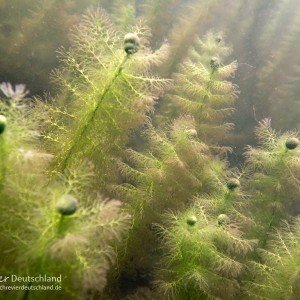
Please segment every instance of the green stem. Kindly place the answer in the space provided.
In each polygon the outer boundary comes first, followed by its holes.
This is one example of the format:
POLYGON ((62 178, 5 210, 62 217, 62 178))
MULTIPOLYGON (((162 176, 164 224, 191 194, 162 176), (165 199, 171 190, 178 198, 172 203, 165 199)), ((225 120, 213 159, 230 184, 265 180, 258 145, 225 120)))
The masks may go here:
POLYGON ((0 191, 2 188, 5 177, 6 171, 6 160, 7 156, 5 146, 5 139, 3 135, 1 136, 0 137, 0 191))
POLYGON ((264 249, 266 245, 268 240, 267 236, 273 226, 275 217, 276 217, 275 211, 273 209, 271 217, 266 229, 265 228, 264 236, 262 241, 261 248, 263 248, 264 249))
MULTIPOLYGON (((213 82, 214 76, 216 70, 212 70, 210 73, 209 80, 206 85, 205 90, 205 91, 209 92, 211 87, 211 83, 213 82)), ((202 102, 202 106, 204 105, 204 101, 206 101, 208 97, 207 93, 204 97, 203 95, 202 102)))
POLYGON ((229 190, 225 192, 224 196, 223 200, 224 198, 224 202, 227 208, 228 204, 231 206, 232 206, 232 196, 234 192, 235 191, 231 191, 229 190))
POLYGON ((120 64, 117 68, 112 78, 104 89, 103 92, 100 97, 96 104, 88 115, 87 120, 85 121, 83 126, 79 127, 76 133, 71 146, 68 151, 62 163, 61 164, 61 168, 62 172, 67 166, 70 158, 71 157, 76 146, 80 140, 82 136, 84 136, 88 129, 90 124, 92 123, 98 110, 104 99, 114 83, 121 73, 124 66, 130 56, 128 53, 123 59, 120 64))
POLYGON ((68 224, 68 220, 65 216, 61 215, 57 226, 57 232, 55 237, 54 238, 58 237, 63 236, 66 230, 68 224))
MULTIPOLYGON (((278 218, 278 216, 275 208, 273 208, 271 213, 270 220, 265 230, 263 240, 261 241, 262 245, 262 247, 263 249, 266 245, 268 240, 267 236, 269 232, 270 232, 274 225, 274 224, 278 218)), ((285 158, 287 154, 287 149, 284 149, 286 150, 279 155, 278 165, 278 169, 283 170, 287 167, 285 162, 285 158)), ((280 196, 277 192, 274 197, 274 198, 273 202, 276 203, 279 201, 280 201, 280 196)))

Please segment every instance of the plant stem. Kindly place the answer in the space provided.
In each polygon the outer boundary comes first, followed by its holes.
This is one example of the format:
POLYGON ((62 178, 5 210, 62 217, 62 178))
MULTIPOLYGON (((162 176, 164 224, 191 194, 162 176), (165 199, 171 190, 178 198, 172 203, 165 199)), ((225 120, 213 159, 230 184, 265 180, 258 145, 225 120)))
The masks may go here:
POLYGON ((96 104, 90 112, 89 112, 87 120, 84 123, 84 125, 79 127, 72 142, 72 144, 67 153, 62 163, 61 164, 61 171, 62 171, 67 167, 69 160, 72 155, 75 148, 82 136, 84 136, 88 129, 90 124, 92 123, 99 108, 105 97, 111 88, 114 83, 121 73, 124 66, 130 56, 128 53, 123 59, 120 64, 117 68, 113 76, 104 89, 103 92, 100 97, 96 104))
MULTIPOLYGON (((207 92, 209 92, 211 87, 211 83, 213 82, 214 76, 216 70, 212 70, 210 73, 209 80, 206 85, 205 90, 207 92)), ((208 99, 208 95, 207 94, 203 96, 202 99, 202 106, 205 105, 205 101, 208 99)))
POLYGON ((6 171, 6 160, 7 156, 5 144, 5 139, 3 135, 1 136, 0 137, 0 191, 2 188, 5 177, 6 171))

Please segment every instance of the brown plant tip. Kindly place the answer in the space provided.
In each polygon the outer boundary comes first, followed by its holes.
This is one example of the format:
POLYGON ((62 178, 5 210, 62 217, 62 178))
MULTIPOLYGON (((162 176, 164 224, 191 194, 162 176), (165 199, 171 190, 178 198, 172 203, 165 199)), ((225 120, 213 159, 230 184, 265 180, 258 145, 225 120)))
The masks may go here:
POLYGON ((74 196, 67 194, 69 195, 65 195, 60 198, 56 206, 56 209, 60 214, 65 216, 74 214, 77 210, 78 206, 78 202, 76 198, 74 196))
POLYGON ((240 185, 241 185, 239 180, 235 178, 232 178, 228 180, 226 184, 228 189, 232 191, 232 190, 236 190, 235 189, 240 187, 240 185))
POLYGON ((134 33, 127 33, 124 38, 124 49, 127 54, 132 54, 138 51, 138 50, 140 43, 139 37, 134 33))
POLYGON ((213 57, 210 61, 210 65, 213 71, 214 69, 214 71, 217 70, 220 66, 220 62, 218 58, 217 57, 213 57))
POLYGON ((188 217, 186 221, 189 226, 194 226, 195 225, 197 221, 197 217, 195 216, 191 216, 189 217, 188 217))
POLYGON ((220 214, 217 219, 218 223, 218 225, 223 226, 228 224, 230 220, 230 218, 225 214, 220 214))
POLYGON ((299 139, 295 137, 290 137, 292 138, 288 138, 285 143, 286 148, 290 150, 292 150, 298 147, 299 145, 299 139))

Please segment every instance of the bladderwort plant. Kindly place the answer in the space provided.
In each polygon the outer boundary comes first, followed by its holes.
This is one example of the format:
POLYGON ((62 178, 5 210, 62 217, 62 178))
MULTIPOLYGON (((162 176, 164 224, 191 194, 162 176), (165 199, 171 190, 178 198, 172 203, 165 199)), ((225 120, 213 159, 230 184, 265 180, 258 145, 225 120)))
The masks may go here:
POLYGON ((13 169, 11 165, 15 157, 7 155, 10 153, 18 153, 19 149, 26 148, 27 144, 33 141, 36 135, 35 132, 36 128, 34 122, 23 116, 27 113, 22 103, 27 101, 26 96, 28 93, 26 86, 21 84, 14 87, 9 83, 4 82, 0 84, 0 89, 2 93, 3 97, 1 95, 0 102, 0 170, 0 186, 2 187, 3 182, 5 179, 6 169, 8 168, 13 169))
POLYGON ((185 167, 183 162, 172 143, 163 133, 158 133, 152 126, 145 131, 143 135, 149 146, 148 151, 140 152, 132 149, 128 149, 124 161, 118 161, 118 167, 125 181, 118 185, 114 185, 112 189, 116 195, 124 200, 126 206, 132 215, 133 223, 124 247, 121 249, 120 258, 121 273, 119 278, 120 282, 126 278, 127 282, 133 282, 149 281, 150 278, 140 278, 146 274, 150 274, 153 267, 153 262, 160 258, 157 249, 157 239, 154 233, 155 229, 153 225, 155 222, 159 222, 162 212, 169 207, 183 207, 188 200, 188 195, 196 189, 202 187, 200 181, 185 167), (177 179, 179 175, 181 180, 177 179))
MULTIPOLYGON (((7 215, 4 219, 3 237, 5 241, 5 251, 8 251, 14 260, 4 263, 2 271, 9 271, 20 276, 38 276, 38 274, 50 274, 54 276, 62 275, 62 290, 52 295, 53 299, 60 299, 63 295, 65 299, 81 299, 101 292, 106 285, 107 273, 115 261, 115 248, 123 233, 129 226, 129 215, 120 210, 121 202, 116 200, 104 200, 96 196, 87 196, 77 184, 84 185, 86 181, 86 174, 82 172, 76 174, 72 173, 51 184, 43 184, 37 174, 30 174, 31 180, 20 178, 8 187, 6 199, 10 201, 10 206, 6 207, 2 202, 1 208, 7 215), (40 186, 30 191, 31 185, 38 182, 40 186)), ((29 299, 39 299, 43 296, 43 292, 34 292, 29 299)))
MULTIPOLYGON (((201 205, 208 215, 212 217, 219 218, 221 223, 225 220, 234 220, 239 226, 243 231, 248 231, 252 229, 255 225, 252 219, 251 215, 246 213, 248 209, 249 205, 249 196, 247 192, 243 190, 240 179, 243 175, 243 173, 236 170, 224 169, 223 177, 219 177, 220 183, 219 189, 209 194, 200 194, 193 197, 194 201, 199 205, 201 205)), ((243 180, 244 183, 244 177, 243 180)))
MULTIPOLYGON (((13 228, 6 223, 4 231, 12 240, 12 247, 5 250, 16 252, 16 263, 6 266, 12 269, 21 276, 38 276, 38 274, 50 274, 54 276, 62 275, 62 290, 51 295, 52 299, 60 299, 62 295, 66 299, 80 299, 101 293, 107 282, 107 273, 115 262, 116 254, 114 249, 121 238, 124 231, 129 227, 130 219, 128 214, 120 210, 121 202, 116 200, 103 200, 99 196, 95 198, 81 193, 76 185, 72 186, 73 182, 83 183, 85 178, 81 176, 76 178, 70 173, 70 178, 66 177, 48 187, 47 195, 43 186, 40 190, 35 189, 34 193, 25 195, 16 212, 9 211, 11 224, 23 224, 17 228, 13 228), (36 195, 40 198, 35 199, 36 195)), ((43 296, 43 292, 34 292, 29 299, 39 299, 43 296)), ((13 196, 13 200, 17 198, 18 194, 13 196)))
POLYGON ((177 116, 181 114, 186 114, 192 116, 195 120, 195 124, 198 136, 202 141, 212 145, 222 141, 227 131, 233 127, 233 124, 226 122, 226 118, 234 111, 232 105, 236 99, 238 93, 237 86, 228 80, 233 77, 237 69, 237 61, 226 64, 224 63, 231 52, 231 49, 225 45, 222 35, 210 32, 202 39, 198 39, 194 46, 190 51, 188 56, 180 65, 174 76, 174 87, 168 96, 169 102, 166 109, 171 111, 173 116, 177 116))
MULTIPOLYGON (((186 180, 175 178, 167 184, 160 183, 161 186, 169 185, 169 190, 176 189, 180 183, 187 185, 182 188, 182 199, 187 199, 196 191, 211 192, 217 187, 222 185, 220 180, 226 164, 220 158, 210 159, 210 148, 218 148, 218 150, 228 151, 228 147, 208 147, 205 143, 204 132, 217 144, 217 136, 205 129, 199 131, 200 126, 205 126, 205 121, 197 118, 197 114, 205 114, 210 121, 214 122, 216 116, 205 110, 216 111, 213 107, 217 101, 221 106, 233 102, 237 95, 237 87, 233 84, 222 79, 232 76, 236 70, 237 66, 236 62, 224 66, 212 59, 213 57, 224 58, 230 54, 230 48, 226 47, 220 34, 209 33, 202 41, 198 39, 197 46, 190 51, 189 59, 181 65, 181 71, 175 77, 174 86, 170 95, 170 106, 174 106, 174 102, 179 103, 176 112, 173 116, 177 117, 173 124, 168 124, 167 129, 163 131, 151 129, 145 134, 148 147, 152 151, 150 155, 146 153, 139 153, 130 150, 130 154, 137 157, 136 162, 129 161, 128 165, 121 164, 121 172, 130 179, 142 183, 147 181, 143 170, 153 170, 158 167, 163 174, 166 165, 177 162, 181 169, 176 171, 171 166, 167 167, 170 175, 189 174, 190 178, 186 180), (184 99, 183 92, 194 98, 192 100, 184 99), (196 102, 205 98, 205 104, 196 102), (211 84, 215 88, 214 93, 210 88, 211 84), (137 161, 137 171, 133 168, 137 161), (193 109, 186 109, 194 104, 193 109), (142 179, 137 179, 140 174, 142 179), (202 91, 200 96, 198 89, 202 91), (192 184, 188 184, 187 180, 189 180, 192 184), (183 105, 187 102, 192 104, 183 105), (192 187, 193 183, 197 188, 192 187)), ((122 185, 119 189, 124 189, 128 192, 131 188, 136 189, 136 185, 122 185)), ((148 199, 150 193, 146 192, 147 197, 140 197, 140 199, 148 199)), ((162 176, 155 176, 154 181, 162 176)), ((179 189, 177 189, 176 195, 179 196, 179 189)), ((224 129, 228 126, 223 124, 224 129)))
POLYGON ((265 119, 257 125, 256 133, 259 143, 259 147, 255 148, 249 146, 246 151, 246 167, 249 178, 246 182, 248 186, 246 189, 251 193, 250 199, 251 215, 257 225, 257 235, 262 243, 261 248, 266 243, 268 232, 279 225, 281 219, 290 219, 289 215, 296 215, 299 211, 298 201, 300 192, 299 161, 299 140, 297 136, 297 132, 288 132, 281 134, 275 132, 271 127, 271 123, 270 119, 265 119))
POLYGON ((131 29, 131 33, 125 34, 117 30, 103 11, 97 10, 86 15, 80 24, 73 32, 72 37, 73 45, 69 51, 62 50, 60 57, 62 66, 54 72, 53 78, 60 88, 60 92, 54 103, 48 106, 50 117, 50 124, 54 129, 45 134, 45 138, 49 140, 50 150, 56 157, 53 169, 60 172, 69 167, 87 158, 94 163, 99 179, 99 184, 103 186, 103 183, 114 176, 113 158, 121 153, 128 141, 132 132, 148 121, 147 114, 151 113, 156 98, 170 82, 151 75, 151 67, 161 62, 168 51, 165 47, 153 53, 145 46, 149 30, 140 24, 131 29))
MULTIPOLYGON (((151 127, 144 131, 143 137, 148 149, 144 151, 139 151, 128 149, 124 161, 119 161, 118 166, 123 178, 123 183, 113 186, 112 189, 116 196, 124 200, 125 205, 132 214, 133 225, 128 234, 126 245, 120 253, 120 263, 122 271, 128 282, 133 278, 138 277, 140 270, 147 274, 151 274, 153 269, 153 261, 159 261, 162 254, 159 248, 160 242, 156 234, 156 223, 161 224, 166 218, 164 213, 168 210, 182 210, 191 204, 195 195, 213 195, 223 191, 227 165, 225 161, 220 158, 212 156, 209 147, 197 140, 197 135, 193 118, 187 117, 181 117, 174 121, 168 132, 163 132, 151 127)), ((228 212, 228 202, 226 208, 228 212)), ((221 208, 218 213, 221 214, 221 208)))
POLYGON ((264 299, 275 300, 284 299, 297 300, 300 296, 300 235, 300 219, 296 218, 292 223, 283 222, 282 226, 274 232, 267 244, 267 249, 260 249, 261 262, 252 262, 251 269, 253 275, 250 281, 245 283, 245 290, 248 296, 248 299, 264 299))
POLYGON ((196 204, 180 213, 169 213, 166 217, 166 223, 161 228, 159 233, 163 242, 163 257, 156 273, 156 287, 164 299, 211 299, 215 298, 230 299, 239 295, 240 289, 239 279, 243 273, 247 272, 247 267, 245 264, 247 255, 252 252, 255 245, 255 241, 243 239, 242 235, 234 221, 229 221, 226 216, 222 215, 217 218, 212 218, 205 214, 203 208, 196 204))
MULTIPOLYGON (((121 256, 121 275, 129 280, 139 276, 139 273, 150 273, 153 268, 153 261, 159 259, 159 251, 157 251, 159 243, 155 234, 155 223, 161 223, 162 219, 161 213, 169 209, 185 209, 191 202, 195 195, 204 194, 210 195, 218 191, 224 190, 223 183, 226 170, 226 163, 221 157, 212 157, 211 148, 204 143, 203 135, 198 134, 197 128, 199 128, 200 120, 196 120, 193 114, 187 115, 187 110, 183 116, 179 111, 174 121, 166 126, 165 130, 161 130, 150 125, 143 133, 143 141, 147 146, 146 150, 137 151, 132 149, 128 150, 123 160, 118 162, 119 169, 124 178, 122 183, 112 188, 118 197, 124 199, 133 216, 133 227, 129 233, 127 243, 121 256), (149 253, 148 248, 154 249, 149 253)), ((221 38, 215 34, 206 38, 215 46, 211 51, 217 52, 218 45, 222 42, 221 38)), ((209 55, 208 66, 213 74, 220 66, 211 65, 211 52, 209 55)), ((228 151, 226 147, 213 147, 221 152, 228 151)), ((224 53, 229 52, 228 48, 224 46, 219 52, 224 53)), ((236 94, 221 98, 225 101, 228 97, 234 98, 236 94)), ((182 76, 193 77, 186 72, 182 76)), ((236 87, 228 82, 233 91, 236 87)), ((227 191, 229 195, 234 188, 232 187, 227 191)), ((175 80, 175 85, 183 83, 175 80)), ((175 87, 176 91, 180 93, 179 88, 175 87)), ((207 98, 207 103, 213 100, 207 98)), ((206 46, 210 49, 207 42, 206 46)), ((203 55, 199 52, 198 56, 203 55)))
POLYGON ((154 210, 163 209, 163 206, 170 207, 183 206, 188 203, 188 199, 197 192, 211 193, 220 188, 221 180, 217 177, 221 177, 226 165, 222 160, 212 158, 209 148, 204 144, 196 140, 193 120, 189 118, 181 118, 174 121, 168 134, 151 127, 144 131, 143 136, 147 144, 147 151, 141 152, 128 148, 125 162, 118 162, 119 169, 124 178, 127 182, 114 187, 116 191, 122 194, 129 201, 130 205, 134 205, 137 215, 142 214, 146 203, 153 203, 150 205, 161 205, 154 210), (142 193, 138 198, 134 193, 142 193))
MULTIPOLYGON (((121 209, 121 202, 117 200, 105 200, 90 188, 94 176, 91 164, 87 163, 78 166, 54 177, 48 178, 48 169, 54 156, 43 151, 40 135, 41 128, 38 104, 32 100, 24 101, 24 106, 12 105, 13 99, 8 99, 0 103, 2 117, 1 150, 1 179, 0 202, 1 253, 5 253, 5 256, 1 255, 1 274, 18 274, 18 276, 37 276, 41 274, 56 276, 62 275, 62 290, 53 294, 53 299, 61 299, 62 295, 66 299, 82 298, 99 293, 105 288, 107 273, 115 261, 116 254, 115 247, 130 224, 130 215, 121 209), (25 117, 29 115, 33 118, 25 117)), ((25 299, 40 299, 43 295, 43 291, 27 292, 4 292, 6 298, 11 299, 18 297, 25 299)))

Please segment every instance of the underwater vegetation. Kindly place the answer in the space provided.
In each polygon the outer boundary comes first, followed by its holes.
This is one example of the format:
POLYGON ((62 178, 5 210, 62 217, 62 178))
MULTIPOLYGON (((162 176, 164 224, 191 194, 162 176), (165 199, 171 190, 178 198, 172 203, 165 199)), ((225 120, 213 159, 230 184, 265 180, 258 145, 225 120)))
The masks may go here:
POLYGON ((244 240, 237 226, 230 225, 229 217, 223 214, 213 219, 208 219, 204 212, 202 207, 197 205, 178 215, 169 215, 170 224, 161 232, 166 250, 162 260, 162 265, 158 273, 158 289, 169 299, 213 299, 219 297, 222 299, 231 299, 236 296, 239 289, 239 285, 238 281, 242 274, 248 270, 245 264, 245 259, 248 253, 252 251, 256 241, 244 240))
POLYGON ((53 71, 53 79, 61 91, 53 105, 44 108, 49 113, 46 117, 49 123, 49 131, 45 132, 45 137, 52 152, 56 153, 52 171, 61 171, 89 157, 98 174, 98 179, 102 179, 104 185, 113 175, 114 154, 123 150, 128 140, 128 136, 137 128, 148 122, 148 115, 153 109, 154 101, 168 84, 168 80, 151 75, 151 67, 160 64, 167 52, 168 48, 164 47, 152 53, 144 46, 149 30, 141 24, 131 29, 137 33, 126 34, 117 32, 104 12, 99 10, 88 14, 73 33, 73 47, 67 51, 61 50, 62 67, 53 71))
POLYGON ((298 217, 292 224, 284 223, 280 231, 278 230, 274 233, 267 249, 260 249, 260 254, 262 258, 262 263, 253 262, 251 269, 255 275, 255 279, 253 282, 249 282, 245 289, 249 294, 250 297, 260 299, 297 299, 300 297, 299 272, 299 219, 298 217))
MULTIPOLYGON (((90 182, 94 175, 90 167, 81 165, 77 168, 54 177, 47 177, 47 170, 54 156, 43 151, 39 142, 40 138, 39 118, 26 102, 27 98, 22 100, 26 103, 21 107, 14 105, 15 99, 8 99, 5 103, 1 102, 1 112, 6 115, 1 115, 1 239, 1 253, 9 253, 1 259, 2 271, 20 275, 61 274, 68 272, 71 276, 66 279, 70 287, 65 289, 73 297, 90 293, 90 289, 101 290, 105 287, 105 274, 115 259, 115 253, 114 246, 128 227, 130 218, 129 214, 120 210, 121 202, 117 200, 106 200, 89 190, 90 182), (34 119, 25 118, 29 112, 34 119)), ((37 300, 41 295, 37 292, 34 296, 37 300)), ((12 299, 17 296, 13 294, 12 299)))
POLYGON ((299 104, 299 62, 296 54, 299 49, 299 5, 293 0, 262 2, 258 0, 245 3, 227 0, 222 4, 218 1, 181 0, 129 1, 27 1, 0 2, 0 60, 0 152, 0 278, 1 282, 0 299, 99 299, 150 300, 253 299, 296 300, 300 298, 300 175, 299 104), (29 280, 12 284, 9 279, 13 274, 22 278, 44 276, 61 277, 60 290, 34 290, 37 283, 29 280), (224 6, 231 8, 225 17, 224 6), (266 16, 271 18, 268 22, 262 22, 266 16), (276 48, 271 44, 279 38, 276 48), (13 285, 20 289, 8 289, 13 285))
POLYGON ((263 226, 260 230, 260 234, 267 234, 272 227, 277 226, 281 219, 287 219, 292 215, 296 216, 299 212, 299 205, 298 201, 299 195, 299 141, 294 132, 288 132, 281 135, 276 133, 271 127, 270 120, 265 118, 257 127, 256 132, 259 142, 259 147, 255 149, 249 146, 245 154, 249 175, 247 184, 251 186, 253 190, 250 201, 253 209, 252 216, 258 226, 263 226))
POLYGON ((174 112, 172 117, 179 113, 182 115, 186 114, 193 117, 195 121, 195 127, 198 137, 207 144, 211 138, 211 143, 218 143, 225 135, 227 130, 232 129, 232 124, 224 122, 225 118, 231 115, 233 111, 232 106, 236 98, 238 93, 236 85, 229 81, 235 74, 237 67, 236 61, 227 64, 224 62, 231 52, 230 48, 225 45, 221 33, 216 33, 210 32, 201 40, 199 39, 194 42, 194 46, 190 49, 188 57, 183 63, 178 66, 178 71, 173 75, 174 79, 174 87, 168 98, 169 106, 173 107, 174 112))

